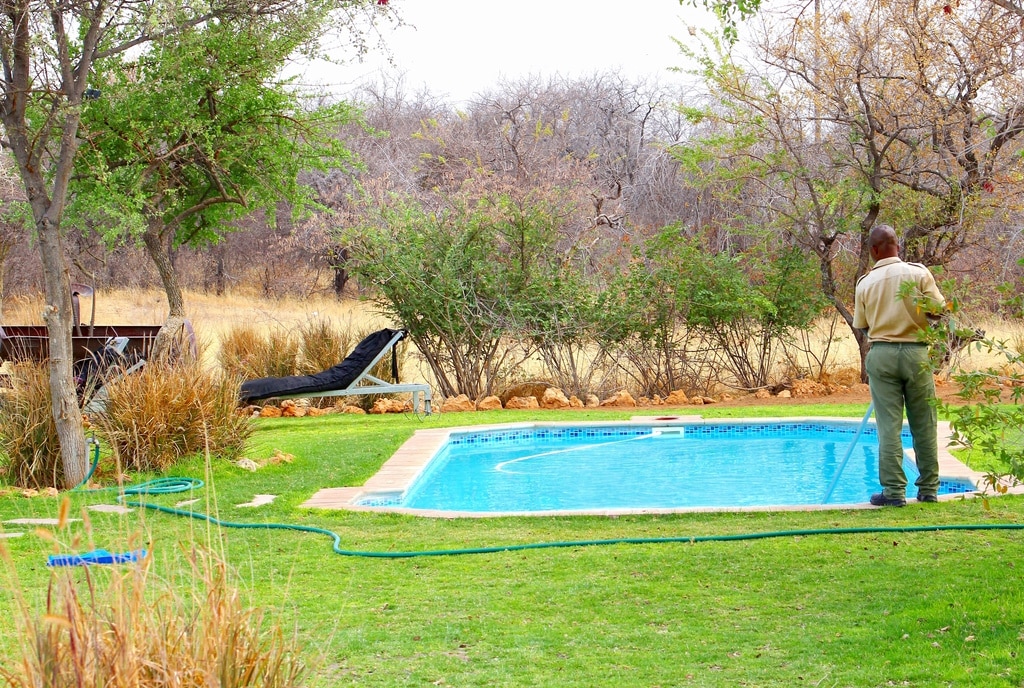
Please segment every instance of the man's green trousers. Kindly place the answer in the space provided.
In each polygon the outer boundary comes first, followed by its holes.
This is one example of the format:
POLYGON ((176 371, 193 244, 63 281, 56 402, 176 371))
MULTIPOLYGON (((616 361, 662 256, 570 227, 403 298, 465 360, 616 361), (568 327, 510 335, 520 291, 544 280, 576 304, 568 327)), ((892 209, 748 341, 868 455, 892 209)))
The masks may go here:
POLYGON ((918 497, 936 494, 939 486, 937 435, 937 412, 934 405, 935 391, 927 344, 874 342, 867 355, 865 363, 876 420, 879 444, 879 477, 885 496, 891 498, 905 498, 907 480, 903 467, 903 450, 901 437, 904 408, 911 432, 916 460, 920 476, 916 482, 918 497))

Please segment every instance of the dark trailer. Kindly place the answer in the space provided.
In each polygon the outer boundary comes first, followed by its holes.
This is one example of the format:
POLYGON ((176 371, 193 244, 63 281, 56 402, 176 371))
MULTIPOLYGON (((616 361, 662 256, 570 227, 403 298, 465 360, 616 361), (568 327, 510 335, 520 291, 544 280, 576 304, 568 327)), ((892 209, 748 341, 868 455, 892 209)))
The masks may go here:
MULTIPOLYGON (((148 357, 161 325, 95 325, 95 302, 93 288, 75 283, 72 287, 72 301, 74 326, 72 333, 72 354, 74 360, 86 358, 93 352, 100 350, 113 338, 127 338, 127 348, 121 353, 137 355, 142 358, 148 357), (88 323, 81 323, 79 296, 89 296, 92 300, 92 312, 88 323)), ((49 355, 49 341, 46 325, 0 325, 0 361, 45 361, 49 355)))

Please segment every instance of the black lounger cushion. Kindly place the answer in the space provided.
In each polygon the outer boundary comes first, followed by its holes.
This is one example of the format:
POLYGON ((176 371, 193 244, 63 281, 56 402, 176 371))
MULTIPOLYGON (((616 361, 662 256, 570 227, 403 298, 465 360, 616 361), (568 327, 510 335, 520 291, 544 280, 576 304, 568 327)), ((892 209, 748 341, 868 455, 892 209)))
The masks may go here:
POLYGON ((324 371, 311 375, 261 378, 244 382, 241 387, 240 397, 242 402, 247 402, 279 396, 323 392, 347 389, 366 368, 375 357, 384 349, 399 330, 382 329, 364 338, 344 361, 324 371))

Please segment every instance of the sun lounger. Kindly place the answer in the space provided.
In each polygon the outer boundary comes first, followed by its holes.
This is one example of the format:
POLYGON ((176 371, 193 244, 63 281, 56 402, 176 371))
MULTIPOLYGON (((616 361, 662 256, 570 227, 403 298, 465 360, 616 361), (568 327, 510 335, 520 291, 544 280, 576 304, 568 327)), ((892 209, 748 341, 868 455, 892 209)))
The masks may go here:
POLYGON ((241 388, 240 398, 245 403, 271 398, 284 399, 306 397, 326 397, 392 393, 411 393, 414 413, 419 411, 419 395, 423 395, 424 413, 431 414, 431 391, 429 385, 422 383, 399 383, 394 346, 406 336, 403 330, 383 329, 366 336, 342 362, 324 371, 311 375, 261 378, 244 382, 241 388), (370 373, 388 352, 392 352, 392 375, 395 382, 389 383, 370 373))

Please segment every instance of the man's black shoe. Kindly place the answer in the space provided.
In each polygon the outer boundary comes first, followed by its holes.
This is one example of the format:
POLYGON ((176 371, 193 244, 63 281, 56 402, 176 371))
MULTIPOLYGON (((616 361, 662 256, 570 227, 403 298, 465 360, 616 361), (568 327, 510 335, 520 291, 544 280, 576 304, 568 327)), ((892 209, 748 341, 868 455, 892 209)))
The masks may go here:
POLYGON ((906 500, 903 498, 887 497, 882 493, 876 493, 871 495, 870 499, 870 503, 875 506, 881 506, 902 507, 906 505, 906 500))
POLYGON ((923 503, 935 503, 939 501, 936 495, 928 494, 918 494, 917 501, 923 503))

